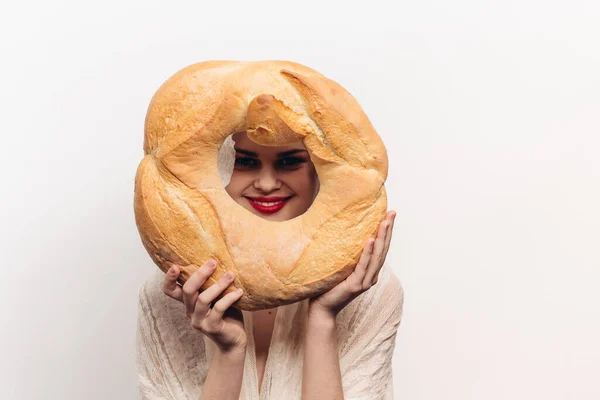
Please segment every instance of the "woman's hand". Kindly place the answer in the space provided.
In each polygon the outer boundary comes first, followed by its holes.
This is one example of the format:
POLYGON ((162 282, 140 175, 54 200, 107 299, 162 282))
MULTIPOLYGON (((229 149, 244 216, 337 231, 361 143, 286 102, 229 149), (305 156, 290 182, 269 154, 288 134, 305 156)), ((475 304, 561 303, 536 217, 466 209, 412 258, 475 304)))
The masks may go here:
POLYGON ((215 270, 217 264, 215 260, 210 260, 203 265, 181 286, 176 282, 181 270, 176 265, 169 262, 170 268, 165 277, 163 291, 166 295, 183 303, 186 309, 185 314, 191 320, 191 324, 194 328, 199 330, 212 340, 223 353, 245 352, 247 341, 242 312, 230 306, 242 296, 242 290, 231 292, 224 296, 211 307, 211 303, 234 281, 234 274, 230 271, 207 289, 200 292, 202 286, 215 270))
POLYGON ((340 283, 324 294, 314 297, 309 300, 309 315, 323 315, 328 318, 335 318, 342 309, 359 295, 367 290, 377 283, 379 272, 384 263, 389 248, 392 235, 393 225, 396 214, 394 211, 390 211, 385 216, 380 225, 376 239, 368 238, 364 249, 358 263, 353 272, 348 278, 340 283))

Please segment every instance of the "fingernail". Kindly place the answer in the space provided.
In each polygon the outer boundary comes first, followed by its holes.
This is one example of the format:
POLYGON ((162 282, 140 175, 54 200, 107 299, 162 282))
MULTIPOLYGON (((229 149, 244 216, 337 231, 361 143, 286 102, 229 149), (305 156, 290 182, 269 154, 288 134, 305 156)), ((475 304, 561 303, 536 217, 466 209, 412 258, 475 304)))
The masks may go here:
POLYGON ((243 293, 243 289, 240 288, 235 291, 237 293, 235 294, 239 294, 243 293))
POLYGON ((232 272, 228 272, 225 274, 225 278, 228 279, 229 279, 233 278, 233 274, 232 272))

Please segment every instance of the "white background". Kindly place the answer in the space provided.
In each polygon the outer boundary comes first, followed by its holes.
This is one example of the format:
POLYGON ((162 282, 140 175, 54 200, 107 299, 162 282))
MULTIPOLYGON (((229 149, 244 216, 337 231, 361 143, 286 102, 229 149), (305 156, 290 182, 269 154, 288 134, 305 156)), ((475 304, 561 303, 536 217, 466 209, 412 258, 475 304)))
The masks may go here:
POLYGON ((155 267, 141 244, 133 216, 133 179, 142 154, 144 116, 152 95, 162 82, 185 65, 209 59, 251 60, 288 59, 308 65, 342 84, 358 99, 385 142, 390 158, 388 189, 389 207, 398 213, 389 260, 405 289, 405 307, 394 356, 395 398, 412 400, 469 399, 600 399, 600 343, 600 138, 600 4, 596 1, 509 0, 497 1, 454 0, 370 2, 297 2, 63 2, 14 3, 0 11, 1 63, 0 83, 1 103, 2 238, 0 399, 134 399, 137 395, 133 364, 138 288, 155 267))

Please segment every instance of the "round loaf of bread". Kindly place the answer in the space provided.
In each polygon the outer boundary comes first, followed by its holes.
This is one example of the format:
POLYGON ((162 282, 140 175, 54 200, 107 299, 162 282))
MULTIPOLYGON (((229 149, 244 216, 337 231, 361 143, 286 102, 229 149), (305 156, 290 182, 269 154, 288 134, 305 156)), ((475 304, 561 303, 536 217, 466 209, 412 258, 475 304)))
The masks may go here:
POLYGON ((208 258, 218 260, 217 269, 201 290, 213 284, 228 270, 235 271, 235 280, 223 295, 241 287, 245 293, 233 306, 243 310, 259 310, 292 303, 326 292, 350 275, 359 259, 368 237, 375 237, 380 223, 387 210, 387 201, 384 183, 387 177, 388 161, 386 150, 380 137, 354 97, 338 84, 312 69, 294 62, 280 61, 237 62, 233 61, 211 61, 191 65, 177 72, 162 85, 151 100, 145 121, 144 154, 135 177, 134 208, 137 227, 144 246, 155 264, 166 273, 169 263, 179 264, 181 271, 179 281, 183 284, 208 258), (261 218, 235 202, 225 190, 218 171, 218 152, 225 139, 234 132, 246 131, 251 140, 261 145, 280 146, 302 140, 315 166, 320 182, 320 189, 311 206, 304 214, 287 221, 271 221, 261 218))

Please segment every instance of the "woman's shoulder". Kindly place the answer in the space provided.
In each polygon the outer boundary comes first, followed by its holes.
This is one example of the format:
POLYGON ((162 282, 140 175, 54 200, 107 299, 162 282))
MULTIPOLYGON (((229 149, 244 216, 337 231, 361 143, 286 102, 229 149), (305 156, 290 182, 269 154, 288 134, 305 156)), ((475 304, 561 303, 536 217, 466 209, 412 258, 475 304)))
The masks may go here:
POLYGON ((342 325, 354 325, 362 323, 361 321, 366 321, 384 318, 398 320, 401 318, 404 300, 404 289, 402 283, 389 264, 385 262, 379 274, 377 283, 368 290, 364 292, 345 307, 341 312, 338 318, 342 325))
POLYGON ((157 328, 170 329, 178 325, 190 325, 185 316, 185 306, 180 302, 166 295, 162 290, 165 273, 156 268, 141 285, 139 289, 139 318, 151 318, 154 324, 157 328))
POLYGON ((182 349, 194 353, 203 352, 204 345, 203 334, 192 327, 189 320, 185 314, 185 305, 163 293, 162 288, 165 274, 157 268, 143 283, 139 290, 138 317, 138 323, 153 331, 155 336, 160 338, 161 345, 168 354, 175 353, 179 354, 182 349))
POLYGON ((401 306, 404 299, 404 288, 401 279, 397 276, 392 268, 389 264, 385 264, 382 268, 382 272, 383 270, 387 276, 384 286, 385 286, 385 291, 388 296, 393 299, 397 299, 401 306))
POLYGON ((147 296, 151 296, 152 298, 157 297, 157 293, 163 291, 159 291, 165 275, 162 271, 156 268, 154 269, 142 283, 139 289, 140 297, 143 295, 147 296))
POLYGON ((366 301, 372 304, 393 304, 400 307, 402 306, 404 297, 404 289, 401 281, 392 268, 388 263, 384 263, 379 273, 377 283, 361 295, 363 303, 366 301))
MULTIPOLYGON (((162 291, 162 279, 164 279, 164 274, 160 269, 155 269, 140 286, 138 296, 140 305, 153 308, 161 304, 165 304, 168 297, 162 291)), ((145 311, 149 311, 146 308, 145 311)))
POLYGON ((137 340, 139 352, 136 362, 140 371, 149 371, 148 374, 160 373, 156 379, 173 386, 175 391, 183 391, 182 386, 189 392, 195 393, 199 391, 208 372, 208 363, 203 333, 193 328, 185 314, 185 306, 180 302, 171 298, 162 292, 162 286, 165 274, 157 268, 141 285, 139 289, 138 318, 138 327, 137 340))

